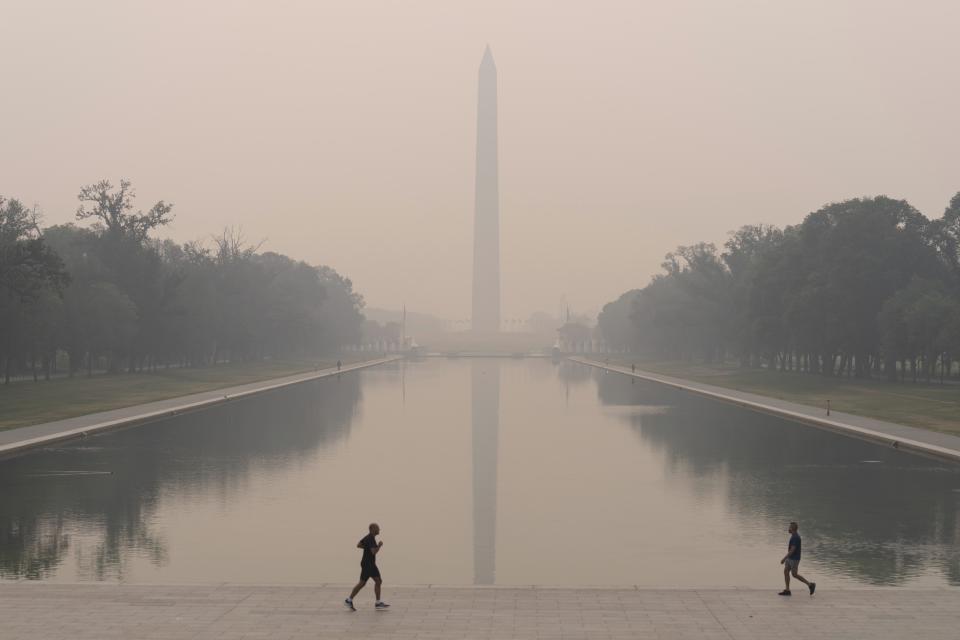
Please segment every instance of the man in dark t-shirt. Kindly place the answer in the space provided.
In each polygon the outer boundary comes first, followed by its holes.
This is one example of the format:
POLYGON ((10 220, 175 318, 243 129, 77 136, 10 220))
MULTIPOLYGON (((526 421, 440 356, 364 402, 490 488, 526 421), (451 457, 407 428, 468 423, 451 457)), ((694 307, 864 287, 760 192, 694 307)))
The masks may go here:
POLYGON ((377 542, 376 537, 381 532, 378 523, 370 523, 369 528, 369 533, 357 543, 357 547, 363 550, 360 579, 348 598, 344 602, 345 606, 351 610, 356 611, 352 600, 365 585, 368 579, 373 578, 376 599, 375 610, 384 610, 390 606, 381 600, 381 590, 382 580, 380 572, 376 564, 376 557, 383 545, 383 541, 377 542))
POLYGON ((791 534, 788 544, 788 549, 787 553, 781 561, 784 568, 785 589, 777 595, 790 596, 790 579, 791 575, 808 586, 810 595, 814 594, 816 587, 816 583, 807 581, 803 576, 798 574, 798 569, 801 557, 802 549, 802 543, 801 538, 798 533, 798 524, 795 522, 791 522, 787 531, 791 534))

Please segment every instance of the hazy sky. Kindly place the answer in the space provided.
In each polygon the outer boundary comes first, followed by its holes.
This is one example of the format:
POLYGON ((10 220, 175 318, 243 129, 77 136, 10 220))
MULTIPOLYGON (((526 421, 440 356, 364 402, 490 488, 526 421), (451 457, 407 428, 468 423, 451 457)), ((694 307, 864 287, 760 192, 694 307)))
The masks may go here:
POLYGON ((164 233, 180 241, 203 238, 233 224, 269 249, 334 267, 350 277, 372 306, 407 307, 456 319, 469 317, 477 67, 489 42, 499 70, 502 288, 504 318, 524 317, 536 309, 555 311, 563 294, 575 310, 596 309, 628 288, 643 286, 672 247, 701 240, 724 241, 727 231, 746 223, 792 224, 827 201, 880 193, 909 200, 930 217, 939 217, 951 195, 960 189, 960 37, 960 3, 955 0, 653 1, 549 1, 177 0, 0 0, 0 194, 40 205, 48 225, 72 220, 79 186, 103 178, 133 180, 145 208, 161 197, 175 204, 176 222, 164 233))

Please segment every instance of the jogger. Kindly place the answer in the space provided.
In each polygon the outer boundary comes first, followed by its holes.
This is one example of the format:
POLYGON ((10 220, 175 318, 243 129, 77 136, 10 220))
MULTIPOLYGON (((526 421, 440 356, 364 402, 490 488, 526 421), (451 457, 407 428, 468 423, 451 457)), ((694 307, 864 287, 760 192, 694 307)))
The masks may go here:
POLYGON ((383 545, 383 541, 377 542, 376 537, 381 532, 378 523, 370 523, 369 528, 369 533, 358 542, 357 547, 363 550, 360 579, 344 603, 347 608, 355 611, 353 599, 365 585, 368 579, 373 578, 376 600, 374 609, 383 610, 390 606, 381 600, 381 590, 382 580, 380 572, 376 564, 376 557, 383 545))

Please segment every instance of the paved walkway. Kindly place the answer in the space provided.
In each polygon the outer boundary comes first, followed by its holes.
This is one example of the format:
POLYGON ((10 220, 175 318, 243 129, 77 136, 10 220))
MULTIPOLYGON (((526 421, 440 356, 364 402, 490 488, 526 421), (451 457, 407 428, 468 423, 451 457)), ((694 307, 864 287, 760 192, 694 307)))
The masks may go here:
POLYGON ((599 361, 581 357, 569 357, 572 361, 663 384, 755 410, 775 415, 859 438, 934 457, 960 462, 960 437, 836 411, 827 416, 824 408, 800 404, 760 395, 639 370, 633 373, 629 367, 607 364, 599 361))
MULTIPOLYGON (((333 367, 325 369, 235 386, 92 414, 57 421, 0 431, 0 457, 31 448, 78 437, 98 431, 118 428, 163 418, 183 412, 196 410, 235 400, 243 397, 337 374, 337 369, 333 367)), ((391 356, 342 366, 340 374, 396 360, 401 356, 391 356)))
POLYGON ((901 640, 905 638, 956 639, 960 628, 960 589, 916 590, 887 589, 830 591, 824 586, 813 599, 798 589, 792 598, 777 597, 774 583, 769 590, 705 590, 406 587, 386 589, 384 596, 393 605, 388 612, 373 611, 370 590, 357 597, 358 611, 350 612, 341 605, 347 586, 183 586, 15 583, 0 583, 0 634, 5 640, 206 639, 231 640, 266 638, 280 640, 333 639, 505 639, 610 640, 631 638, 685 640, 767 640, 781 638, 901 640))

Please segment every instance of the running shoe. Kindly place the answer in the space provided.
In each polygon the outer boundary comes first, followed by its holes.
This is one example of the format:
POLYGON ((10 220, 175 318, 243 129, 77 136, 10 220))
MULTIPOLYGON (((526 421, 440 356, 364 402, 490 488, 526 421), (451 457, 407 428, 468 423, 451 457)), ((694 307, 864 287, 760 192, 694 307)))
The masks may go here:
POLYGON ((356 611, 356 610, 353 603, 351 599, 345 599, 344 603, 345 604, 343 605, 352 611, 356 611))
POLYGON ((390 605, 384 602, 379 602, 375 603, 375 609, 378 610, 384 610, 390 607, 390 605))
POLYGON ((816 583, 814 582, 809 584, 809 592, 811 596, 815 594, 814 593, 816 589, 816 583))
POLYGON ((778 595, 783 596, 790 596, 792 595, 790 590, 785 590, 780 592, 779 591, 778 595))

